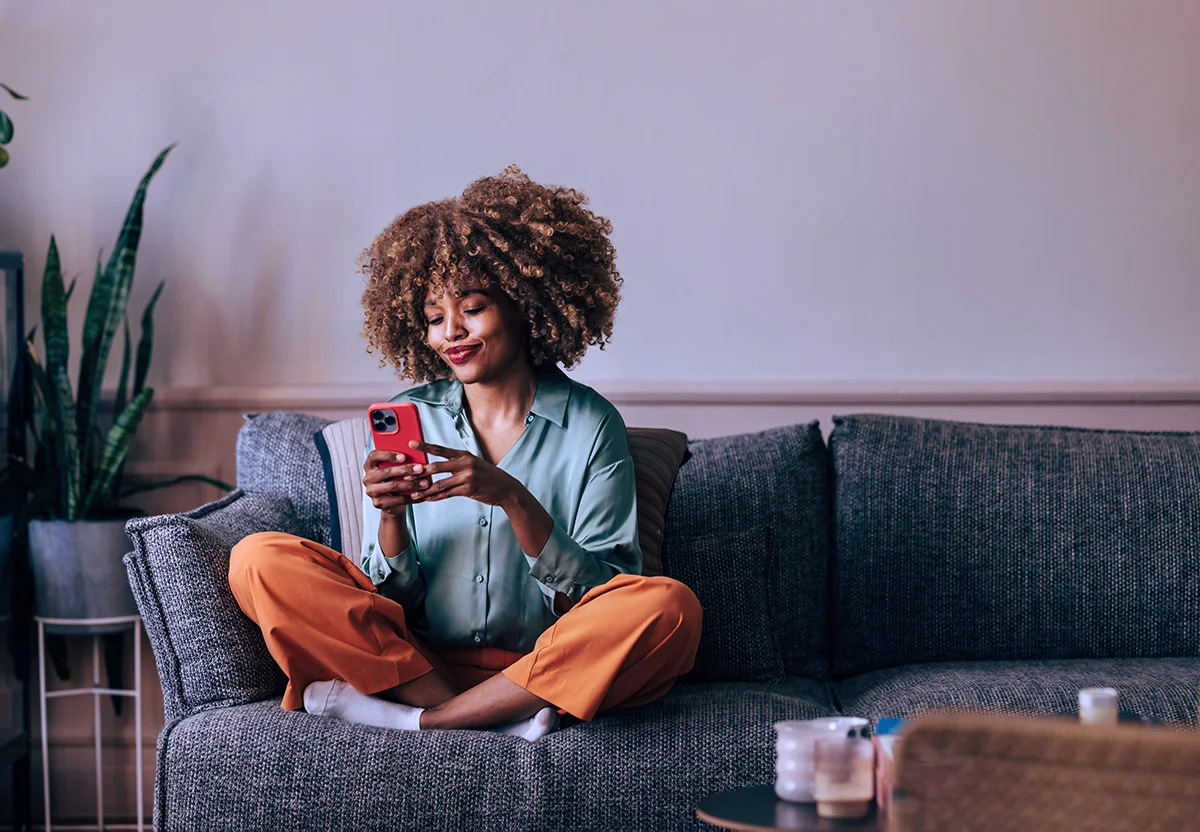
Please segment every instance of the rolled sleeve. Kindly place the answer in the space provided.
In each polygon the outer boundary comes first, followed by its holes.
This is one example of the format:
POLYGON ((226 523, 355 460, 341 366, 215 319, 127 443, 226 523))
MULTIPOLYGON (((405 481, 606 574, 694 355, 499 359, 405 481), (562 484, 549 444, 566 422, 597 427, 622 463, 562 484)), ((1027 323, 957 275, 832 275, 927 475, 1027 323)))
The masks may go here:
POLYGON ((408 513, 409 545, 395 557, 387 557, 378 547, 378 537, 381 513, 364 494, 364 529, 360 565, 363 571, 383 595, 400 603, 408 609, 415 609, 424 601, 425 583, 420 567, 417 543, 414 532, 410 506, 408 513))
POLYGON ((556 522, 542 551, 535 558, 526 553, 531 576, 536 579, 547 597, 561 593, 576 601, 592 588, 607 582, 618 573, 639 574, 641 569, 641 554, 637 536, 636 492, 632 460, 625 457, 593 473, 587 483, 571 533, 556 522))

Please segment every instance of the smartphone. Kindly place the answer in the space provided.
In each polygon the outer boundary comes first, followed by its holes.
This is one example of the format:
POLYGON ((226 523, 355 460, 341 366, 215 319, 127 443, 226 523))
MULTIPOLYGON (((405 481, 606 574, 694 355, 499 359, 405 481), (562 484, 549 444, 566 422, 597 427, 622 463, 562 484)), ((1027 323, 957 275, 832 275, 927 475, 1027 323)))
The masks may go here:
POLYGON ((410 402, 394 402, 392 403, 376 403, 369 407, 368 414, 375 447, 380 450, 404 454, 408 460, 404 463, 384 462, 379 467, 388 467, 398 464, 428 463, 427 455, 422 451, 418 451, 409 447, 409 442, 415 440, 424 442, 417 406, 410 402))

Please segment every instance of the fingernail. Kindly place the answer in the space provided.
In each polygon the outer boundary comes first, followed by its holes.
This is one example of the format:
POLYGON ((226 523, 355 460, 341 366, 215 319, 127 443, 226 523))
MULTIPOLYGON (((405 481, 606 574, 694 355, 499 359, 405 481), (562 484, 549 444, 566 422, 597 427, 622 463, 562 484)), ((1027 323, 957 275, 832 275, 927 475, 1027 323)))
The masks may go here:
POLYGON ((422 472, 423 469, 421 464, 415 464, 412 469, 414 473, 418 473, 422 472))
POLYGON ((426 480, 422 480, 420 484, 420 488, 425 488, 429 486, 429 482, 426 480))
POLYGON ((402 462, 406 461, 407 457, 403 454, 396 454, 395 459, 400 462, 402 462))

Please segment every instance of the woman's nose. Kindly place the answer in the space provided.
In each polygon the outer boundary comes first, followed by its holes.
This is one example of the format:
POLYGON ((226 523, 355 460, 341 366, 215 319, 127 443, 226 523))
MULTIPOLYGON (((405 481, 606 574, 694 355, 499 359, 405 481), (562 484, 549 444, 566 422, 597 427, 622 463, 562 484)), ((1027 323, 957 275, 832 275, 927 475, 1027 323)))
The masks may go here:
POLYGON ((455 340, 462 337, 466 334, 465 317, 455 310, 448 310, 445 319, 445 337, 449 340, 455 340))

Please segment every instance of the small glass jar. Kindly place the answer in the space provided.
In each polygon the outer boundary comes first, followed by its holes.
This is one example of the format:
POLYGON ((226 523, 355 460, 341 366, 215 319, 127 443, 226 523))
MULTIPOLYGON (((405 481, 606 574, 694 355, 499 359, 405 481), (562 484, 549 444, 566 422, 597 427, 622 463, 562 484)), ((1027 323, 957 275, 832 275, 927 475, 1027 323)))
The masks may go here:
POLYGON ((814 743, 814 795, 817 805, 818 816, 824 818, 861 818, 869 813, 874 795, 874 746, 870 740, 855 738, 821 738, 814 743))
POLYGON ((1079 717, 1081 723, 1091 725, 1116 725, 1118 721, 1118 693, 1113 687, 1099 687, 1079 690, 1079 717))
POLYGON ((775 723, 776 738, 776 772, 775 793, 782 800, 793 802, 813 802, 813 742, 820 737, 835 737, 860 736, 868 724, 866 719, 854 717, 831 717, 811 720, 791 720, 775 723))

